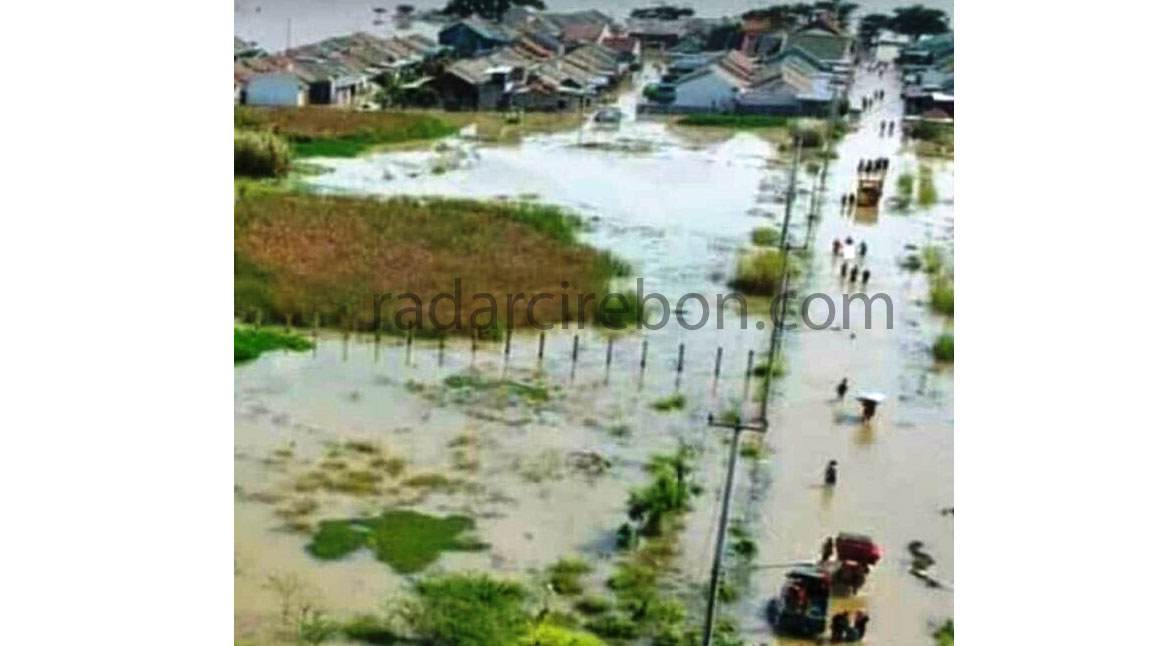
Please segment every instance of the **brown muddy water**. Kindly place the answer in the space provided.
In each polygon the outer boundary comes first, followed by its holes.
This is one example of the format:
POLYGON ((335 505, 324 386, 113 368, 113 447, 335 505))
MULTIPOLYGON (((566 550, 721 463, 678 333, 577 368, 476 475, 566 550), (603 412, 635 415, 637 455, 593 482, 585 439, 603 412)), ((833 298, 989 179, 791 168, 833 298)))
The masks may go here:
MULTIPOLYGON (((308 534, 288 529, 278 511, 301 497, 313 498, 319 507, 299 518, 304 522, 367 515, 398 505, 437 515, 460 512, 476 519, 476 535, 491 547, 479 552, 445 552, 428 571, 481 570, 537 582, 539 570, 561 557, 580 554, 597 567, 592 578, 599 586, 612 569, 614 531, 625 519, 626 492, 647 479, 641 467, 648 457, 686 442, 697 447, 704 492, 689 516, 677 565, 668 585, 701 612, 728 441, 724 432, 706 428, 706 415, 736 408, 750 418, 757 382, 745 379, 748 351, 764 355, 769 335, 754 324, 766 318, 766 303, 753 300, 748 329, 715 323, 715 304, 753 227, 781 224, 785 161, 764 141, 747 132, 711 141, 684 138, 662 124, 633 120, 633 95, 620 102, 631 115, 617 131, 586 129, 532 137, 515 147, 487 147, 460 137, 428 150, 321 161, 333 171, 306 179, 319 191, 529 198, 574 208, 592 224, 586 239, 631 261, 646 287, 673 300, 690 291, 706 295, 712 316, 707 326, 691 332, 672 323, 662 330, 615 335, 610 369, 605 365, 609 335, 599 330, 550 331, 541 362, 536 333, 516 333, 508 361, 501 345, 482 345, 474 356, 468 340, 449 340, 441 359, 436 343, 416 342, 409 353, 402 340, 320 335, 314 353, 272 353, 235 369, 235 593, 237 638, 258 639, 274 623, 279 597, 267 587, 268 576, 294 576, 314 603, 337 615, 380 610, 408 581, 364 550, 338 561, 316 561, 305 552, 308 534), (455 483, 446 489, 398 485, 370 495, 295 492, 292 486, 336 445, 350 440, 369 441, 407 462, 407 474, 437 474, 455 483), (471 370, 487 378, 542 383, 550 399, 537 405, 498 397, 465 397, 443 386, 445 378, 471 370), (678 390, 688 402, 681 412, 655 412, 651 403, 678 390), (600 472, 586 466, 588 453, 605 457, 611 466, 600 472), (683 374, 675 372, 679 344, 686 344, 683 374), (574 333, 579 333, 579 361, 571 368, 574 333), (649 344, 647 368, 639 368, 643 340, 649 344), (721 375, 713 376, 718 347, 723 351, 721 375)), ((746 591, 722 613, 739 618, 743 635, 754 643, 772 640, 762 609, 786 573, 778 564, 812 560, 823 538, 839 531, 869 532, 883 547, 886 555, 860 596, 834 604, 866 608, 873 618, 868 635, 870 643, 927 644, 930 622, 952 617, 952 590, 930 588, 909 573, 908 541, 920 539, 937 562, 933 575, 946 582, 953 579, 953 520, 939 511, 953 505, 953 371, 935 369, 928 346, 946 323, 926 310, 927 278, 898 268, 908 245, 953 244, 952 163, 933 163, 940 202, 932 208, 860 222, 839 213, 838 197, 852 185, 858 157, 891 157, 890 179, 918 162, 899 153, 897 138, 879 138, 876 113, 841 143, 829 174, 810 271, 799 283, 802 292, 822 291, 839 301, 844 290, 829 255, 831 239, 851 235, 869 244, 870 292, 884 291, 893 299, 894 328, 860 329, 861 309, 854 310, 853 335, 835 323, 823 331, 800 328, 786 335, 783 351, 788 369, 772 400, 766 458, 740 461, 734 517, 745 521, 760 549, 746 591), (862 427, 855 405, 833 402, 832 387, 846 375, 855 389, 878 390, 889 395, 870 427, 862 427), (839 486, 831 492, 820 486, 821 468, 832 457, 840 462, 839 486)), ((802 172, 793 239, 801 241, 813 177, 802 172)), ((895 115, 900 107, 889 99, 875 111, 895 115)), ((701 305, 691 301, 685 318, 695 322, 701 305)), ((863 76, 857 92, 869 91, 877 80, 863 76)), ((826 314, 815 304, 810 317, 819 322, 826 314)))

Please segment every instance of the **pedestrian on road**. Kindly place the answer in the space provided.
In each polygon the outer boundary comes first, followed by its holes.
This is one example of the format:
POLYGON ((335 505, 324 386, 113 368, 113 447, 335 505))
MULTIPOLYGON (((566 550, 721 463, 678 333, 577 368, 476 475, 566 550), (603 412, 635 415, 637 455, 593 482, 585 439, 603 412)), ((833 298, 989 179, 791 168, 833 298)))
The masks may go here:
POLYGON ((849 283, 853 284, 857 282, 859 270, 857 265, 854 265, 850 272, 849 279, 849 283))
POLYGON ((844 377, 838 384, 836 388, 837 397, 839 401, 843 400, 846 393, 848 389, 848 379, 844 377))
POLYGON ((833 537, 827 537, 822 545, 821 552, 821 562, 828 562, 832 557, 834 549, 833 537))
POLYGON ((835 238, 832 244, 832 253, 835 257, 839 255, 841 250, 841 242, 839 239, 835 238))
POLYGON ((847 277, 848 269, 848 262, 843 262, 841 266, 840 272, 840 276, 843 280, 847 277))
POLYGON ((847 203, 847 196, 846 194, 842 194, 841 199, 841 208, 843 211, 846 207, 847 203))
POLYGON ((880 122, 880 136, 884 136, 885 134, 885 129, 886 125, 885 121, 881 121, 883 122, 880 122))
POLYGON ((854 624, 854 628, 857 632, 857 639, 860 640, 864 638, 867 626, 870 619, 868 615, 863 611, 860 610, 855 613, 854 624))
POLYGON ((871 274, 870 270, 867 269, 862 272, 862 287, 865 288, 868 284, 871 274))
POLYGON ((855 203, 855 195, 854 193, 850 193, 848 197, 849 207, 852 209, 855 203))
POLYGON ((865 165, 865 160, 860 159, 858 165, 857 172, 861 173, 864 169, 865 165))
POLYGON ((859 244, 858 249, 859 258, 864 258, 866 254, 867 250, 867 244, 862 240, 859 244))

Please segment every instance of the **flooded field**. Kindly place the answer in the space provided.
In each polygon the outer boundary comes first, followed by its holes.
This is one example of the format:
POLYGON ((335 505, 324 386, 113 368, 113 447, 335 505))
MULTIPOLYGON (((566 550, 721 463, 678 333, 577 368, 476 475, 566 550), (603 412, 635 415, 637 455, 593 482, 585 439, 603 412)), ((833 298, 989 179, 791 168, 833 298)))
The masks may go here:
MULTIPOLYGON (((562 557, 580 555, 596 568, 590 579, 600 587, 615 556, 615 531, 626 519, 627 490, 646 482, 643 464, 652 454, 672 452, 681 442, 697 448, 702 492, 687 520, 670 586, 700 614, 714 541, 729 432, 707 426, 706 415, 735 411, 750 419, 759 380, 748 377, 749 352, 761 359, 768 345, 767 302, 752 298, 746 330, 730 302, 721 329, 714 315, 741 249, 748 249, 753 228, 781 223, 787 174, 785 157, 754 133, 702 138, 634 118, 633 95, 620 101, 628 116, 620 127, 534 136, 513 147, 492 147, 459 136, 427 150, 372 154, 355 159, 319 160, 332 171, 306 179, 318 191, 534 199, 571 208, 590 224, 586 239, 631 263, 646 292, 660 292, 673 302, 690 292, 704 295, 711 315, 706 326, 614 334, 599 329, 548 331, 541 359, 537 332, 516 332, 508 346, 449 339, 445 344, 320 333, 313 353, 269 354, 235 370, 235 580, 237 637, 255 638, 273 622, 283 593, 268 585, 270 577, 294 579, 317 605, 337 614, 379 611, 407 580, 363 549, 339 560, 316 560, 305 550, 320 520, 370 516, 395 507, 473 518, 475 536, 487 549, 443 552, 429 570, 481 570, 538 582, 540 570, 562 557), (311 486, 318 476, 371 467, 394 470, 378 487, 311 486), (678 392, 685 398, 682 410, 657 411, 654 403, 678 392), (457 387, 506 379, 516 387, 494 389, 457 387)), ((780 585, 787 563, 815 560, 822 539, 843 530, 871 534, 886 554, 860 595, 834 605, 866 607, 873 618, 868 636, 873 643, 927 644, 931 622, 952 617, 952 590, 929 587, 909 572, 908 542, 918 539, 936 560, 934 577, 952 582, 953 562, 953 506, 953 371, 935 369, 929 345, 945 323, 927 310, 927 277, 898 267, 913 245, 953 244, 953 163, 932 162, 940 200, 931 208, 859 219, 839 211, 839 196, 852 190, 858 158, 890 157, 892 178, 919 162, 900 152, 898 139, 878 136, 878 120, 898 115, 897 100, 886 100, 839 144, 813 234, 810 268, 797 283, 800 293, 824 292, 839 303, 845 290, 829 251, 833 238, 866 240, 869 293, 886 292, 893 303, 893 329, 884 329, 884 308, 876 306, 874 329, 863 329, 857 302, 850 330, 843 330, 841 307, 824 331, 801 327, 786 334, 782 353, 788 369, 771 403, 766 453, 740 461, 734 510, 759 546, 746 591, 723 609, 752 643, 772 639, 762 611, 780 585), (862 426, 854 401, 836 402, 832 388, 844 376, 855 388, 888 394, 872 425, 862 426), (830 458, 842 465, 836 489, 821 487, 821 469, 830 458)), ((792 240, 803 240, 814 176, 801 171, 792 240)), ((691 299, 683 316, 697 322, 703 306, 691 299)), ((856 92, 871 92, 879 81, 863 75, 856 92)), ((828 315, 816 304, 809 315, 817 323, 828 315)), ((634 278, 619 279, 619 291, 634 289, 634 278)))

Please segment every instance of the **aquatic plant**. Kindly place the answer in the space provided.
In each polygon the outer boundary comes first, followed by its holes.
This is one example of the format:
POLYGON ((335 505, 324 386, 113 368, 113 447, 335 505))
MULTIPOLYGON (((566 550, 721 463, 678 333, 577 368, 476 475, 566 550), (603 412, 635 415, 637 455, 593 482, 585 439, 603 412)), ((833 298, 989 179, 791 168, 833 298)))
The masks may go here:
POLYGON ((774 361, 764 361, 755 365, 752 371, 753 376, 758 377, 763 377, 770 376, 778 379, 787 373, 787 366, 784 358, 779 354, 774 361))
POLYGON ((575 558, 565 558, 558 561, 547 568, 547 581, 555 592, 561 595, 572 595, 581 594, 583 590, 581 577, 591 571, 591 566, 581 559, 575 558))
POLYGON ((516 643, 530 631, 530 616, 524 606, 527 596, 526 590, 517 583, 494 579, 484 574, 452 574, 424 580, 415 585, 415 597, 400 607, 399 614, 417 638, 441 646, 506 646, 516 643))
POLYGON ((656 455, 648 463, 646 468, 652 477, 651 482, 644 487, 630 491, 628 503, 628 515, 631 521, 638 523, 642 536, 660 536, 664 530, 664 522, 667 517, 687 509, 690 501, 697 489, 690 476, 694 469, 693 462, 693 452, 683 446, 676 453, 668 455, 656 455))
POLYGON ((399 641, 399 634, 375 615, 361 614, 355 616, 350 620, 344 623, 341 628, 341 632, 350 640, 379 645, 388 645, 399 641))
POLYGON ((294 335, 267 329, 238 328, 234 329, 234 362, 239 363, 252 360, 265 352, 280 349, 299 351, 309 350, 314 347, 310 340, 294 335))
POLYGON ((239 176, 261 178, 281 177, 287 174, 291 159, 291 151, 287 142, 281 137, 269 132, 264 132, 235 129, 234 134, 234 175, 239 176))
POLYGON ((953 334, 945 333, 937 337, 932 347, 932 352, 936 361, 946 363, 953 363, 954 359, 954 339, 953 334))
POLYGON ((898 197, 907 205, 912 201, 913 195, 914 177, 912 173, 904 172, 898 176, 896 183, 898 197))
POLYGON ((927 273, 934 274, 940 271, 945 265, 945 257, 944 259, 942 248, 936 245, 930 245, 922 248, 922 262, 927 273))
POLYGON ((618 613, 608 613, 587 622, 587 628, 593 632, 608 639, 621 640, 635 639, 639 634, 639 626, 633 619, 618 613))
POLYGON ((306 548, 314 557, 326 560, 337 559, 364 547, 372 549, 379 560, 385 562, 401 575, 420 571, 435 561, 443 551, 470 551, 486 549, 486 544, 460 536, 474 529, 474 520, 464 516, 435 517, 408 510, 389 510, 377 517, 321 521, 317 532, 306 548))
POLYGON ((662 412, 676 411, 684 408, 686 403, 685 396, 677 392, 676 394, 654 401, 652 407, 656 410, 662 412))
POLYGON ((598 323, 609 329, 616 330, 621 330, 632 326, 636 327, 640 320, 645 324, 649 315, 648 311, 642 308, 636 292, 630 291, 618 297, 612 297, 604 300, 598 306, 598 323))
POLYGON ((518 642, 520 646, 602 646, 603 643, 596 635, 556 624, 553 616, 548 615, 547 622, 536 625, 518 642))

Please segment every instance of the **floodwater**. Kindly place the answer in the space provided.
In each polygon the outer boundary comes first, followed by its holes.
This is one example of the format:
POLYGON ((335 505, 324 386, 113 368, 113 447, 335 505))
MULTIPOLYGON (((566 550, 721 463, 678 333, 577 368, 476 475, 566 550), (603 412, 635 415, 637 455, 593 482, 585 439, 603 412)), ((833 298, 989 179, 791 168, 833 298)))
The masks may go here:
MULTIPOLYGON (((677 326, 613 336, 593 329, 548 332, 541 361, 537 332, 516 332, 507 358, 500 343, 471 348, 469 340, 449 340, 441 353, 434 343, 320 335, 314 353, 275 353, 235 369, 236 501, 236 636, 259 636, 274 620, 278 599, 266 585, 269 576, 295 576, 315 603, 338 614, 378 610, 406 581, 364 551, 334 563, 315 561, 304 550, 307 534, 285 531, 267 494, 289 494, 294 478, 322 458, 329 445, 351 439, 374 441, 409 462, 408 472, 444 473, 465 484, 452 492, 390 491, 376 496, 320 495, 312 520, 375 513, 396 504, 430 513, 471 515, 489 551, 444 553, 433 569, 488 571, 527 578, 562 556, 581 554, 597 566, 592 578, 600 583, 611 571, 613 532, 625 519, 626 491, 646 481, 642 463, 685 442, 700 449, 699 477, 706 488, 688 519, 678 563, 668 582, 700 612, 713 543, 729 432, 707 427, 706 416, 734 408, 750 419, 757 409, 746 374, 749 351, 762 358, 770 335, 755 325, 766 320, 766 304, 752 298, 747 330, 738 325, 737 306, 728 302, 724 327, 716 325, 717 301, 753 228, 781 222, 787 168, 771 145, 750 133, 708 138, 674 132, 662 123, 635 121, 632 94, 619 102, 628 116, 620 127, 534 136, 513 147, 486 146, 460 136, 427 151, 379 153, 354 159, 321 160, 332 172, 307 178, 317 191, 538 199, 576 209, 592 226, 585 239, 632 262, 646 292, 661 292, 674 304, 686 292, 703 294, 711 319, 697 331, 677 326), (542 405, 459 397, 443 390, 444 378, 473 369, 490 379, 537 380, 551 388, 552 398, 542 405), (677 391, 686 397, 685 411, 658 413, 650 404, 677 391), (611 465, 601 473, 583 468, 585 455, 603 456, 611 465), (639 365, 644 341, 649 355, 645 370, 639 365), (676 370, 680 343, 685 351, 682 372, 676 370), (571 359, 575 333, 579 336, 577 364, 571 359), (277 459, 273 452, 290 447, 291 457, 277 459)), ((855 304, 852 336, 838 321, 823 331, 800 328, 786 334, 783 351, 789 370, 771 403, 768 459, 740 462, 734 517, 746 521, 760 547, 749 591, 723 612, 738 616, 747 639, 766 641, 769 631, 761 611, 786 571, 772 565, 813 559, 824 536, 843 530, 870 533, 887 554, 858 598, 841 602, 869 608, 871 642, 924 644, 931 621, 952 617, 952 591, 929 588, 908 573, 907 542, 920 539, 937 561, 934 576, 952 582, 952 518, 939 512, 953 505, 953 373, 933 368, 928 346, 944 324, 920 304, 928 289, 924 276, 897 268, 906 245, 952 241, 952 164, 936 165, 939 205, 907 215, 882 214, 871 224, 840 215, 837 197, 851 186, 858 157, 891 157, 890 180, 915 161, 897 153, 897 139, 877 137, 877 113, 840 144, 816 227, 811 272, 798 283, 801 292, 823 291, 840 303, 843 290, 829 255, 831 239, 849 234, 869 244, 870 292, 884 291, 893 299, 894 329, 860 329, 861 309, 855 304), (872 426, 861 426, 855 405, 832 402, 832 388, 843 375, 856 387, 888 394, 872 426), (840 462, 839 486, 832 492, 820 487, 821 467, 832 457, 840 462)), ((792 240, 802 241, 813 177, 802 172, 792 240)), ((683 303, 685 321, 697 322, 702 305, 694 299, 683 303)), ((877 108, 896 115, 896 99, 877 108)), ((875 80, 863 77, 859 93, 875 80)))

